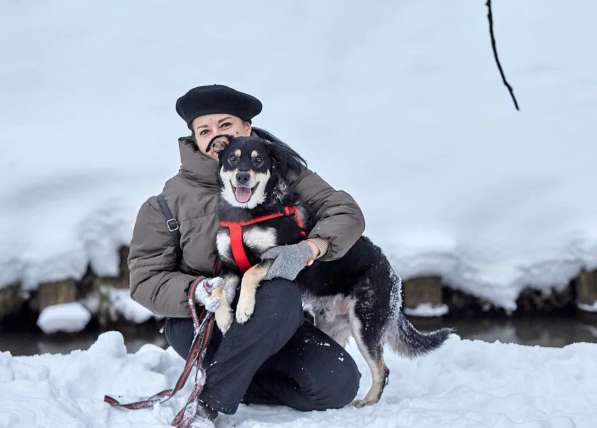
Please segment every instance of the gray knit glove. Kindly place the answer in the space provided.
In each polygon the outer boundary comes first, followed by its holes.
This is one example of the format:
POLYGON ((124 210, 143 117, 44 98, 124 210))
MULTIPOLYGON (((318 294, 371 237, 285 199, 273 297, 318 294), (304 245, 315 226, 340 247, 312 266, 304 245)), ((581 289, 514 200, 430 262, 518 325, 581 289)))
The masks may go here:
POLYGON ((297 244, 277 246, 270 248, 261 255, 261 259, 274 259, 274 260, 264 279, 268 280, 278 276, 289 280, 294 280, 300 271, 305 267, 308 260, 313 257, 313 251, 305 239, 297 244))
POLYGON ((224 286, 224 279, 220 277, 214 277, 212 278, 205 278, 204 280, 200 281, 195 290, 195 301, 203 305, 207 311, 215 312, 219 306, 220 302, 217 298, 213 297, 211 294, 215 288, 222 287, 224 286))

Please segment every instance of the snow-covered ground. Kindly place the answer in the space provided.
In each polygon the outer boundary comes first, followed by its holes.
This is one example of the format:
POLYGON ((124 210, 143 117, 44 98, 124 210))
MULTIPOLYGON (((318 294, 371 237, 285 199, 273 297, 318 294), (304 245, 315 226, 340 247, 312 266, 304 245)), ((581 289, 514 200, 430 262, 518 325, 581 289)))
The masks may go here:
POLYGON ((40 281, 82 276, 89 262, 98 275, 116 275, 118 245, 128 244, 137 210, 146 197, 159 193, 165 180, 178 172, 177 137, 188 132, 173 108, 176 98, 195 85, 221 82, 256 95, 264 101, 264 111, 253 121, 290 143, 309 161, 311 168, 337 188, 351 192, 366 214, 366 234, 384 248, 405 280, 416 275, 439 274, 450 285, 512 309, 521 287, 562 287, 582 268, 597 269, 597 167, 597 107, 597 57, 595 53, 597 1, 564 2, 553 0, 494 0, 495 31, 502 62, 522 108, 516 112, 497 72, 490 47, 485 2, 394 0, 359 2, 305 0, 300 2, 201 2, 186 0, 167 4, 156 0, 81 2, 54 0, 46 2, 4 2, 0 16, 0 152, 0 287, 20 280, 26 290, 35 288, 40 281))
MULTIPOLYGON (((464 340, 453 334, 443 347, 431 354, 414 360, 403 359, 386 351, 386 361, 391 371, 390 381, 379 404, 364 409, 346 408, 321 412, 302 413, 283 407, 241 405, 236 415, 221 415, 217 427, 376 427, 429 427, 472 428, 485 427, 508 428, 514 427, 537 428, 595 428, 597 415, 597 344, 578 343, 561 348, 547 348, 464 340)), ((126 354, 122 334, 112 331, 99 336, 97 341, 87 350, 74 351, 67 355, 42 354, 30 357, 13 357, 7 352, 0 353, 0 428, 71 427, 75 428, 166 427, 185 400, 190 390, 190 384, 168 403, 145 410, 125 411, 113 408, 103 402, 103 395, 123 396, 123 401, 133 401, 173 386, 183 366, 183 360, 170 348, 164 350, 154 345, 146 345, 135 353, 126 354)), ((369 371, 353 343, 349 343, 349 351, 355 358, 363 375, 359 395, 363 395, 369 387, 369 371)))

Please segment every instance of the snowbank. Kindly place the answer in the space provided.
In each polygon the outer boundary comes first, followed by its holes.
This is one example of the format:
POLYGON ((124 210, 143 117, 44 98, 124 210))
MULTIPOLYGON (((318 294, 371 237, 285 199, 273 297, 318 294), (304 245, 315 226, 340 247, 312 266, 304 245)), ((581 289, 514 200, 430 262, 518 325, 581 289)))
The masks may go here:
POLYGON ((60 331, 67 332, 77 332, 83 330, 91 318, 91 314, 89 310, 79 302, 72 302, 71 303, 59 304, 49 306, 43 309, 38 317, 37 324, 44 333, 52 333, 60 331))
POLYGON ((129 321, 138 324, 143 323, 152 318, 160 319, 164 317, 156 315, 135 301, 130 296, 130 291, 127 289, 109 289, 110 310, 112 311, 112 319, 123 318, 129 321))
POLYGON ((449 309, 447 305, 443 304, 436 305, 428 303, 422 303, 413 308, 407 308, 409 307, 402 308, 407 315, 421 317, 437 317, 442 316, 448 313, 449 309))
POLYGON ((584 311, 589 312, 593 312, 597 313, 597 301, 590 305, 579 303, 577 304, 578 308, 584 311))
POLYGON ((559 1, 493 1, 498 50, 522 109, 516 113, 501 82, 490 49, 484 2, 389 0, 371 3, 332 1, 226 3, 183 1, 168 6, 159 2, 109 0, 94 4, 58 0, 45 3, 7 2, 0 17, 3 66, 0 70, 0 237, 0 286, 21 280, 25 289, 35 288, 40 281, 82 276, 89 262, 98 275, 116 275, 118 246, 128 243, 138 208, 148 196, 159 193, 165 180, 178 171, 177 137, 189 131, 174 112, 175 99, 195 84, 223 82, 261 97, 265 110, 253 121, 292 144, 329 183, 353 195, 366 214, 366 233, 390 255, 403 278, 438 273, 450 285, 513 310, 516 296, 523 287, 563 287, 582 268, 597 269, 597 200, 594 196, 597 122, 595 81, 597 57, 594 53, 596 1, 584 0, 571 4, 559 1))
MULTIPOLYGON (((597 344, 578 343, 561 348, 546 348, 463 340, 453 334, 443 347, 428 356, 413 360, 402 359, 386 351, 386 361, 391 371, 390 382, 379 405, 361 409, 347 407, 343 409, 304 413, 283 407, 241 406, 235 415, 222 415, 218 426, 225 427, 363 427, 439 427, 510 427, 593 428, 597 417, 595 402, 597 392, 597 344)), ((124 411, 112 408, 102 401, 104 394, 121 395, 125 401, 138 399, 173 386, 183 366, 183 361, 171 348, 163 350, 153 345, 146 345, 134 354, 127 354, 121 334, 114 331, 102 334, 88 350, 74 351, 67 355, 46 354, 29 357, 13 357, 8 351, 0 354, 0 427, 26 426, 30 428, 48 426, 115 428, 137 426, 166 427, 190 391, 190 384, 167 405, 149 410, 124 411)), ((352 342, 348 350, 355 358, 363 375, 359 395, 367 392, 370 378, 365 364, 352 342)))

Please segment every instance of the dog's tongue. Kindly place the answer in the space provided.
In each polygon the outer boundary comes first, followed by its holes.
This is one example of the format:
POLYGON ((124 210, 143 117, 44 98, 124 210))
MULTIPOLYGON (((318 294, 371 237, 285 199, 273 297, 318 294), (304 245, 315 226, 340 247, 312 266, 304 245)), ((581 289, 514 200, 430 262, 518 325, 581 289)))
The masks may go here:
POLYGON ((247 187, 236 187, 235 190, 235 197, 237 201, 241 203, 245 203, 250 199, 251 195, 251 189, 247 187))

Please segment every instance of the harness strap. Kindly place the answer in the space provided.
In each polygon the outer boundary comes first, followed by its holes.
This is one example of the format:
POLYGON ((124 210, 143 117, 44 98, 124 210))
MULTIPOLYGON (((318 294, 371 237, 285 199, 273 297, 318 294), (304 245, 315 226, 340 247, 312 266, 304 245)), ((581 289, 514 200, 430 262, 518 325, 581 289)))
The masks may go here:
POLYGON ((284 210, 285 215, 293 215, 298 227, 301 229, 300 233, 302 237, 306 236, 304 220, 303 217, 300 212, 297 208, 296 206, 286 206, 285 205, 284 210))
POLYGON ((172 421, 172 425, 178 428, 189 428, 196 415, 197 409, 196 401, 202 391, 205 380, 205 372, 202 366, 208 344, 213 331, 214 318, 212 313, 203 309, 201 316, 197 315, 195 303, 195 291, 197 286, 205 277, 199 276, 192 283, 189 290, 187 302, 192 316, 195 334, 184 368, 174 388, 161 391, 144 400, 124 404, 108 395, 104 395, 104 401, 114 407, 130 409, 139 409, 148 408, 159 402, 161 404, 173 397, 186 383, 192 369, 196 368, 193 389, 185 404, 172 421))
POLYGON ((278 212, 252 218, 252 219, 235 222, 227 221, 220 221, 220 225, 229 229, 229 235, 232 255, 236 265, 243 273, 252 266, 248 259, 243 243, 242 234, 242 227, 248 225, 264 222, 269 220, 286 216, 294 216, 295 221, 300 229, 300 236, 306 236, 304 220, 296 206, 284 206, 283 212, 278 212))
POLYGON ((243 272, 247 270, 251 267, 251 263, 249 261, 244 248, 242 237, 242 225, 233 223, 227 225, 229 232, 232 255, 238 268, 243 272))

